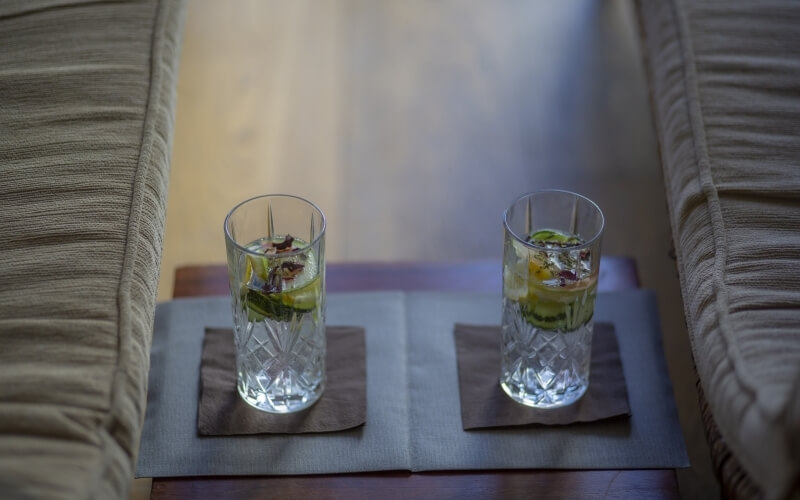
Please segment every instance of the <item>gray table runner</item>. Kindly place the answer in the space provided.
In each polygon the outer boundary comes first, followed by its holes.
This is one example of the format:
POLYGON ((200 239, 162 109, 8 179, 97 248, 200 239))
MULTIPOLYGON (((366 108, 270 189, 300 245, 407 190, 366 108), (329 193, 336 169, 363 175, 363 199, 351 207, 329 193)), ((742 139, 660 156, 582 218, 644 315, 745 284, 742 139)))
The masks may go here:
POLYGON ((152 351, 148 403, 137 470, 137 477, 220 475, 337 473, 390 470, 445 470, 537 468, 610 469, 686 467, 688 463, 663 356, 655 297, 647 290, 599 294, 595 320, 615 323, 628 387, 632 416, 626 420, 564 426, 462 431, 453 329, 454 323, 497 324, 500 318, 500 298, 492 294, 376 292, 328 295, 327 324, 359 325, 366 328, 367 357, 367 423, 359 429, 328 434, 201 437, 196 430, 199 371, 203 333, 205 326, 232 326, 229 298, 182 299, 157 305, 152 351))

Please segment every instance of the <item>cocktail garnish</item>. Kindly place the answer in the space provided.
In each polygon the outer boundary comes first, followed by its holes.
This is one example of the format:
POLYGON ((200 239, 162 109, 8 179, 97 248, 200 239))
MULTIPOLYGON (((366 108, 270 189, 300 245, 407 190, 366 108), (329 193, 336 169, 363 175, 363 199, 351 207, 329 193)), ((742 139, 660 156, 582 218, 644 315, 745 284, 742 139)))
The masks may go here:
POLYGON ((573 271, 569 270, 561 270, 558 275, 562 278, 568 279, 572 281, 576 281, 578 279, 576 275, 573 271))
POLYGON ((281 264, 282 274, 284 280, 292 280, 304 269, 305 265, 291 262, 285 262, 281 264))
POLYGON ((276 249, 278 253, 282 253, 287 252, 292 250, 292 244, 295 238, 288 234, 284 237, 284 241, 279 243, 274 244, 274 248, 276 249))
POLYGON ((544 229, 532 233, 526 238, 526 242, 538 247, 551 248, 567 248, 580 245, 582 242, 580 238, 574 235, 569 235, 559 231, 544 229))
POLYGON ((282 277, 279 268, 274 268, 270 270, 267 280, 264 284, 263 289, 264 292, 269 294, 272 293, 280 293, 282 290, 282 277))

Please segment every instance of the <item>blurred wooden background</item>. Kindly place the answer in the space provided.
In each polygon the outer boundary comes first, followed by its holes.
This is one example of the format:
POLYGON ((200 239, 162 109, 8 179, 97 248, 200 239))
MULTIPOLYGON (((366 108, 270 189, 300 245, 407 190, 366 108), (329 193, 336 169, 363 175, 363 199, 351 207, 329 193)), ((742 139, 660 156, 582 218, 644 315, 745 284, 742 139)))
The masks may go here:
POLYGON ((693 467, 679 473, 680 486, 687 499, 716 495, 697 409, 694 378, 675 268, 669 254, 671 243, 661 169, 640 52, 635 13, 629 1, 406 1, 332 0, 326 1, 190 0, 178 84, 178 104, 159 300, 169 299, 176 265, 224 262, 223 218, 238 201, 263 193, 292 193, 315 201, 328 215, 327 255, 328 261, 442 261, 501 256, 501 215, 508 203, 522 192, 549 187, 573 189, 597 201, 607 216, 603 253, 636 257, 643 285, 658 292, 668 362, 693 467))

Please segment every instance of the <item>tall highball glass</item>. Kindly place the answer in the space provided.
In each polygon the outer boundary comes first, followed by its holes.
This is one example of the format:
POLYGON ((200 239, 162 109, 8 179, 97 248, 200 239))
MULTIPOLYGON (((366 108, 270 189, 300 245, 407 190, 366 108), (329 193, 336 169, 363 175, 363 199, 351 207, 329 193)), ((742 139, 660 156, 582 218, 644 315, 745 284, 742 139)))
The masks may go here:
POLYGON ((299 411, 313 405, 323 393, 326 381, 325 358, 325 271, 324 248, 326 221, 323 212, 309 201, 290 195, 264 195, 247 200, 234 207, 225 219, 224 228, 226 243, 230 289, 232 294, 238 392, 245 401, 259 410, 274 413, 286 413, 299 411))
POLYGON ((509 206, 504 215, 504 230, 502 346, 501 388, 514 400, 525 405, 540 408, 556 408, 574 403, 586 392, 589 382, 593 319, 599 269, 604 217, 599 207, 586 197, 568 191, 544 190, 522 195, 509 206))

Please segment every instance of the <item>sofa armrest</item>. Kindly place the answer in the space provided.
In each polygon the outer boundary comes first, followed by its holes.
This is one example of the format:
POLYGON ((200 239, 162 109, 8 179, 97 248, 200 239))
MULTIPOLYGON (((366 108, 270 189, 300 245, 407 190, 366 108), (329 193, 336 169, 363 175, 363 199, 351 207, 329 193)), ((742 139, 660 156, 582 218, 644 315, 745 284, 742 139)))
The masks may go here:
POLYGON ((181 1, 89 2, 38 0, 0 3, 0 183, 0 471, 0 496, 10 498, 125 498, 132 479, 145 407, 150 343, 162 245, 183 5, 181 1))

